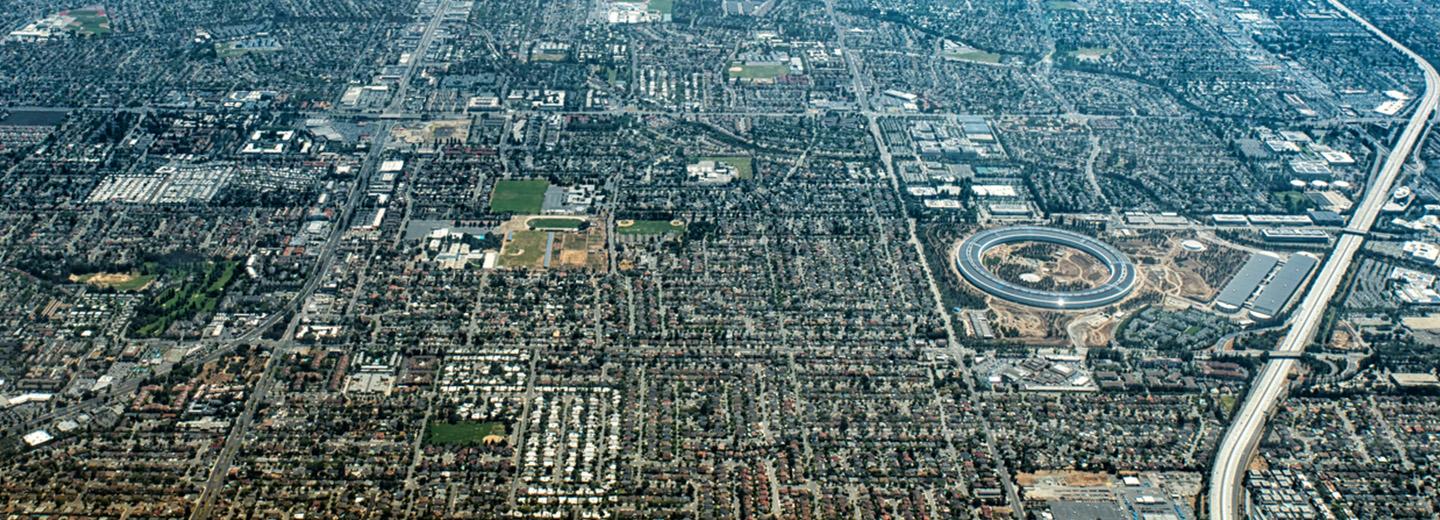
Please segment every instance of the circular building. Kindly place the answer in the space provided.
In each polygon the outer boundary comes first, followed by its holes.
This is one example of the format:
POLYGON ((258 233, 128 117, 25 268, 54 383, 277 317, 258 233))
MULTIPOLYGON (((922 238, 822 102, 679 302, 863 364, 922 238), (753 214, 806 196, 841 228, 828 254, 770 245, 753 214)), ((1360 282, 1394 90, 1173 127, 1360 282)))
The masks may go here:
POLYGON ((1088 236, 1068 231, 1037 226, 1015 226, 986 230, 971 236, 961 244, 957 260, 957 267, 962 276, 973 285, 986 293, 1011 302, 1034 307, 1062 310, 1102 307, 1119 301, 1132 293, 1138 278, 1135 266, 1124 254, 1112 246, 1088 236), (1021 242, 1045 242, 1073 248, 1094 257, 1111 275, 1102 283, 1094 287, 1076 291, 1047 291, 1023 286, 1003 279, 993 273, 984 265, 983 258, 986 252, 998 246, 1021 242))

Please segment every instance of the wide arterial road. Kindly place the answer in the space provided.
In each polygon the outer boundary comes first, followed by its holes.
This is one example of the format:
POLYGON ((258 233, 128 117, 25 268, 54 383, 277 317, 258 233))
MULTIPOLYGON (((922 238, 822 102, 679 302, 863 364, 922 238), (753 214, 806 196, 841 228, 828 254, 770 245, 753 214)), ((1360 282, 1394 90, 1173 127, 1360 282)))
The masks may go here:
MULTIPOLYGON (((1330 301, 1383 206, 1389 198, 1392 186, 1427 127, 1440 99, 1440 76, 1431 64, 1337 0, 1330 0, 1331 5, 1416 62, 1424 74, 1425 90, 1399 140, 1390 151, 1382 167, 1366 190, 1365 195, 1305 297, 1295 311, 1287 333, 1275 350, 1285 353, 1302 352, 1311 341, 1330 301)), ((1288 375, 1296 363, 1295 359, 1277 357, 1267 362, 1254 382, 1245 401, 1236 414, 1219 447, 1209 481, 1208 506, 1211 518, 1218 520, 1238 519, 1242 517, 1243 478, 1250 460, 1264 434, 1267 419, 1287 388, 1288 375)))

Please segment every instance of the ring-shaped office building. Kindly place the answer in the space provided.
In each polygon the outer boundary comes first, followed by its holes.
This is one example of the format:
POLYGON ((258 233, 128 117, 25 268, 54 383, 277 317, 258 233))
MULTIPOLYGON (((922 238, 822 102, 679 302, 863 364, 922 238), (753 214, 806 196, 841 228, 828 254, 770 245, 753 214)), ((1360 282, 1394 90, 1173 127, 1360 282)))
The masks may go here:
POLYGON ((1028 306, 1060 310, 1085 309, 1105 306, 1122 300, 1134 290, 1138 278, 1135 266, 1124 254, 1112 246, 1091 237, 1069 231, 1037 226, 1014 226, 986 230, 971 236, 961 244, 956 266, 963 277, 980 290, 1007 301, 1028 306), (1093 257, 1107 269, 1110 275, 1103 283, 1091 288, 1074 291, 1048 291, 1028 287, 1002 279, 985 266, 983 258, 987 251, 999 246, 1019 242, 1040 242, 1056 244, 1076 249, 1093 257))

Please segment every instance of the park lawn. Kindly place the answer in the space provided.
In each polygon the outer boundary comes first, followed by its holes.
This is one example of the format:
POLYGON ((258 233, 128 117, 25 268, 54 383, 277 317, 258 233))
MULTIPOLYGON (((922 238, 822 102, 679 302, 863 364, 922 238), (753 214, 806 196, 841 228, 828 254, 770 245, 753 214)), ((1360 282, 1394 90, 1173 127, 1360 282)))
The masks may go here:
POLYGON ((523 230, 512 232, 512 238, 502 246, 499 261, 500 266, 507 266, 538 267, 545 254, 548 233, 546 231, 523 230))
POLYGON ((549 186, 549 182, 545 180, 500 180, 496 184, 491 197, 490 208, 493 213, 537 214, 541 212, 545 192, 549 186))
POLYGON ((120 292, 128 292, 137 291, 145 288, 157 279, 158 275, 154 274, 144 274, 135 276, 126 281, 109 284, 109 287, 120 292))
POLYGON ((967 50, 969 51, 947 53, 947 57, 958 60, 990 64, 999 64, 1002 58, 1001 54, 977 50, 967 50))
POLYGON ((256 53, 279 52, 278 48, 250 47, 242 47, 239 42, 228 42, 226 43, 218 43, 214 45, 215 50, 217 57, 227 58, 239 56, 247 54, 256 53))
POLYGON ((155 337, 164 333, 173 323, 191 319, 199 315, 213 312, 236 274, 240 262, 227 260, 219 262, 210 261, 188 266, 174 268, 167 271, 166 278, 174 280, 147 301, 138 306, 132 324, 132 332, 139 337, 155 337))
POLYGON ((636 220, 632 225, 623 227, 617 226, 616 233, 624 235, 656 235, 670 233, 680 233, 685 231, 685 224, 674 225, 671 221, 663 220, 636 220))
POLYGON ((744 179, 748 179, 753 177, 753 158, 746 156, 713 156, 711 157, 703 157, 698 160, 702 161, 709 160, 729 165, 736 170, 739 178, 744 179))
POLYGON ((528 227, 533 230, 544 229, 567 230, 577 230, 585 223, 584 219, 576 218, 565 218, 534 218, 527 221, 528 227))
POLYGON ((477 422, 464 421, 455 423, 439 422, 432 422, 427 424, 426 443, 434 445, 480 445, 484 437, 491 435, 506 435, 506 429, 504 424, 499 422, 477 422))
POLYGON ((781 63, 734 63, 727 70, 728 76, 732 78, 772 80, 788 74, 788 65, 781 63))
POLYGON ((1305 195, 1302 191, 1280 191, 1272 193, 1277 202, 1284 206, 1285 210, 1290 213, 1297 213, 1311 208, 1313 204, 1305 195))
POLYGON ((92 36, 101 36, 106 35, 112 32, 111 22, 103 8, 97 7, 91 7, 73 10, 68 14, 73 17, 78 26, 77 31, 83 35, 92 36))
POLYGON ((673 13, 673 0, 649 0, 647 3, 647 10, 668 15, 673 13))

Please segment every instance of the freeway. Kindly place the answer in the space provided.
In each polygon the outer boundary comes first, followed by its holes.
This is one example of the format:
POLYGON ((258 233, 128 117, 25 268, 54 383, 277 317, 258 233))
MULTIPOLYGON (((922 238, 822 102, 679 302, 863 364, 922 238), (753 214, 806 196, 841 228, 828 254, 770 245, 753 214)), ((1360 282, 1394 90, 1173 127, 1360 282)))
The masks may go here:
MULTIPOLYGON (((1389 198, 1392 186, 1427 128, 1440 100, 1440 76, 1431 64, 1337 0, 1330 0, 1331 5, 1410 58, 1421 68, 1425 79, 1425 91, 1395 146, 1390 150, 1380 170, 1370 184, 1343 234, 1338 240, 1309 291, 1292 317, 1289 330, 1275 350, 1281 353, 1302 353, 1311 341, 1330 301, 1383 206, 1389 198)), ((1243 477, 1264 433, 1266 420, 1287 389, 1288 375, 1298 361, 1292 358, 1272 358, 1263 368, 1225 435, 1217 452, 1209 482, 1208 508, 1212 519, 1228 520, 1242 518, 1243 477)))

